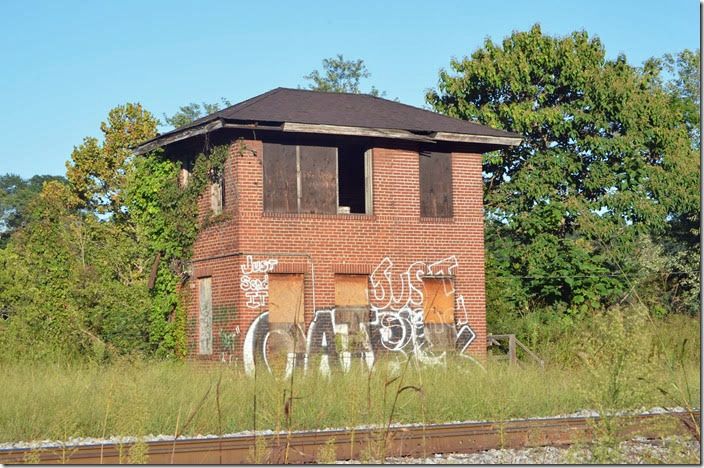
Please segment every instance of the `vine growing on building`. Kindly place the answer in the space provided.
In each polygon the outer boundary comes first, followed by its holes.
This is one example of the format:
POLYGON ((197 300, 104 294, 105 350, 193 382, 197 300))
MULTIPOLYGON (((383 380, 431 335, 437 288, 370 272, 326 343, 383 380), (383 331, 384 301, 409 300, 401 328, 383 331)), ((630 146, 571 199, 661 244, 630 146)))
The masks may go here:
POLYGON ((153 275, 150 281, 152 304, 149 314, 149 340, 157 355, 183 357, 187 353, 186 332, 186 303, 179 296, 179 286, 185 277, 185 267, 192 255, 193 245, 201 228, 198 219, 198 201, 207 185, 220 179, 229 151, 229 144, 209 148, 196 156, 195 163, 187 184, 183 187, 179 182, 180 163, 166 158, 162 150, 157 150, 137 159, 135 163, 135 170, 127 194, 128 205, 132 218, 136 225, 138 239, 144 246, 147 255, 154 260, 153 275))

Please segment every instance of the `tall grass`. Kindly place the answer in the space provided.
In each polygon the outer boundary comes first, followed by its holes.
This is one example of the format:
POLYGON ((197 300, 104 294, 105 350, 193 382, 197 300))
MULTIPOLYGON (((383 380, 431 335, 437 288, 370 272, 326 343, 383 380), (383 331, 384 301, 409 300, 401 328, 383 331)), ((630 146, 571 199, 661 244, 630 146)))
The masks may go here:
POLYGON ((257 372, 257 379, 246 377, 239 367, 220 365, 204 368, 188 363, 139 360, 97 364, 0 363, 3 390, 0 402, 0 441, 67 439, 71 437, 142 436, 151 434, 212 435, 251 430, 255 415, 254 398, 256 394, 256 429, 317 429, 374 424, 383 427, 391 420, 401 423, 431 423, 464 420, 502 419, 557 415, 587 408, 633 409, 656 406, 699 406, 700 393, 698 320, 681 318, 658 322, 659 330, 635 320, 628 310, 618 316, 602 316, 602 329, 581 328, 572 335, 569 355, 561 342, 541 348, 548 363, 545 370, 528 365, 518 369, 488 360, 485 371, 464 358, 449 359, 446 366, 423 367, 416 364, 395 366, 380 358, 370 372, 360 361, 347 374, 335 370, 329 378, 314 371, 296 371, 294 386, 265 372, 257 372), (398 391, 402 385, 416 391, 398 391))

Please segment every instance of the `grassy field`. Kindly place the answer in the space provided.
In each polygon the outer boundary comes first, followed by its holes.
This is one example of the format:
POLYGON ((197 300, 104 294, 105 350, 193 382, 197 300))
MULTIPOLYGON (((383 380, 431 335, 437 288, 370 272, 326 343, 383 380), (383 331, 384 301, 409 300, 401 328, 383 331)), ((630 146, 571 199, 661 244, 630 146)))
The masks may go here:
POLYGON ((501 419, 556 415, 587 408, 599 410, 681 406, 698 407, 700 398, 699 321, 680 317, 672 321, 658 321, 621 313, 604 317, 598 325, 574 334, 573 354, 566 353, 564 343, 556 343, 552 355, 546 346, 542 351, 547 363, 545 370, 531 365, 515 368, 488 360, 485 370, 463 358, 450 360, 446 366, 420 367, 414 362, 397 367, 380 358, 371 372, 360 365, 347 373, 335 372, 328 378, 316 372, 294 372, 293 380, 278 380, 263 371, 253 379, 244 375, 240 367, 221 365, 205 368, 178 362, 127 360, 105 364, 0 364, 3 386, 0 410, 0 442, 124 435, 171 434, 188 435, 229 433, 254 429, 291 430, 340 427, 393 422, 430 423, 460 420, 501 419))

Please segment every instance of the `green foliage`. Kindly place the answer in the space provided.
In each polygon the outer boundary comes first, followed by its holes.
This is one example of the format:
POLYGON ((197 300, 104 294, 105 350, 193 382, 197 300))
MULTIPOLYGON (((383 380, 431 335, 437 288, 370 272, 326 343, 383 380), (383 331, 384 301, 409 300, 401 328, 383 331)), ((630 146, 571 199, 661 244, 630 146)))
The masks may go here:
MULTIPOLYGON (((629 290, 627 278, 641 267, 631 260, 639 233, 663 234, 672 227, 672 219, 698 219, 698 185, 699 159, 693 151, 689 133, 690 114, 679 98, 663 87, 653 63, 641 70, 628 65, 624 57, 606 61, 604 48, 598 38, 589 38, 586 32, 576 32, 566 37, 545 36, 537 24, 526 32, 515 32, 497 45, 488 39, 482 48, 462 60, 451 60, 451 72, 441 70, 438 89, 427 92, 426 100, 435 110, 448 115, 516 132, 524 138, 519 146, 487 154, 484 160, 484 204, 486 211, 487 278, 496 278, 496 285, 489 286, 488 304, 502 302, 500 295, 505 280, 510 292, 503 307, 519 311, 531 307, 551 307, 572 312, 596 310, 614 302, 629 290)), ((687 65, 679 68, 687 78, 678 89, 690 90, 692 57, 685 54, 687 65)))
MULTIPOLYGON (((210 104, 203 102, 202 105, 195 103, 191 103, 185 106, 179 107, 179 111, 171 116, 165 114, 163 115, 165 123, 169 125, 175 129, 187 125, 200 118, 221 110, 221 103, 216 103, 210 104)), ((221 100, 222 106, 227 107, 232 105, 230 101, 223 97, 221 100)))
POLYGON ((648 395, 654 389, 646 383, 655 380, 655 356, 653 352, 653 334, 646 331, 650 328, 648 313, 643 307, 635 307, 625 311, 616 307, 600 314, 592 321, 593 329, 582 333, 577 353, 593 380, 593 386, 585 390, 589 399, 594 400, 590 406, 602 412, 618 410, 630 405, 637 407, 644 405, 648 395))
MULTIPOLYGON (((342 54, 338 54, 336 58, 329 58, 323 59, 323 66, 324 70, 322 75, 317 69, 313 71, 308 75, 304 76, 304 79, 311 81, 308 87, 312 90, 329 92, 362 93, 359 85, 361 79, 370 77, 371 75, 364 64, 362 59, 354 60, 345 60, 342 54)), ((367 94, 375 96, 381 96, 386 95, 373 86, 367 94)))
POLYGON ((178 186, 179 165, 154 153, 133 160, 130 147, 153 135, 156 121, 138 105, 130 104, 111 110, 107 123, 100 125, 105 137, 104 143, 88 138, 81 147, 75 149, 67 173, 71 185, 56 180, 45 184, 40 194, 27 203, 31 189, 15 190, 24 182, 11 176, 4 178, 7 188, 0 199, 10 214, 19 209, 24 225, 13 233, 6 249, 0 251, 0 308, 7 319, 0 321, 0 344, 4 351, 0 359, 60 360, 89 358, 98 361, 129 353, 156 354, 160 356, 183 356, 186 350, 185 329, 186 311, 178 294, 184 262, 190 257, 193 243, 198 233, 198 200, 208 182, 218 179, 228 154, 228 145, 212 149, 207 156, 198 155, 189 185, 184 189, 178 186), (153 289, 147 290, 147 279, 157 253, 162 255, 153 289))
POLYGON ((147 298, 143 279, 133 273, 144 266, 139 261, 139 248, 126 233, 111 223, 101 222, 94 214, 77 211, 80 201, 66 184, 53 181, 46 184, 41 194, 29 204, 29 218, 26 226, 13 235, 7 247, 0 255, 0 303, 8 312, 8 319, 0 322, 0 345, 4 351, 0 360, 28 359, 37 360, 92 358, 100 361, 107 355, 145 351, 144 331, 147 327, 145 312, 147 298))
POLYGON ((137 160, 133 177, 129 182, 126 198, 131 218, 136 226, 137 242, 144 245, 153 260, 160 253, 160 264, 154 285, 150 292, 152 302, 149 314, 149 340, 154 351, 161 356, 175 355, 181 357, 186 355, 186 312, 178 295, 180 281, 185 263, 191 256, 193 244, 199 231, 198 218, 198 200, 206 186, 219 176, 228 156, 229 145, 212 148, 207 154, 202 153, 197 156, 188 184, 180 188, 178 181, 180 163, 164 157, 160 151, 147 154, 137 160))
MULTIPOLYGON (((466 420, 489 420, 558 415, 596 407, 601 397, 622 403, 618 409, 684 406, 658 390, 682 382, 685 369, 690 375, 691 391, 686 404, 697 406, 700 398, 698 320, 678 315, 677 320, 654 320, 651 326, 625 308, 613 322, 607 314, 600 323, 585 321, 572 330, 575 344, 566 362, 556 362, 548 348, 543 350, 547 363, 545 370, 532 366, 522 369, 488 361, 485 373, 466 360, 449 361, 447 366, 409 366, 402 384, 423 388, 424 398, 408 390, 398 395, 393 423, 435 423, 466 420), (676 352, 684 336, 689 338, 682 367, 670 372, 667 356, 676 352), (575 354, 576 349, 588 352, 593 358, 588 365, 575 354), (641 375, 652 378, 639 380, 637 371, 647 363, 651 368, 641 375), (614 372, 619 356, 625 355, 618 372, 614 372), (653 344, 663 342, 665 347, 658 349, 653 344)), ((0 405, 0 441, 63 438, 69 423, 72 436, 94 437, 118 435, 174 434, 190 415, 196 413, 183 435, 228 433, 252 429, 254 394, 257 398, 257 430, 281 428, 285 402, 282 391, 289 390, 289 381, 278 380, 267 372, 259 373, 256 379, 246 376, 240 366, 219 366, 195 369, 190 363, 120 359, 105 365, 41 363, 31 366, 0 361, 5 405, 0 405), (222 425, 220 427, 214 387, 219 378, 222 425), (200 404, 209 387, 211 393, 200 404)), ((306 430, 387 423, 398 381, 386 384, 398 374, 391 371, 381 355, 370 373, 365 364, 355 363, 347 374, 334 369, 329 379, 316 372, 296 370, 290 421, 290 430, 306 430)))
POLYGON ((0 177, 0 248, 4 248, 13 232, 27 222, 28 214, 28 208, 30 201, 40 193, 45 182, 54 181, 67 182, 63 176, 36 175, 28 179, 22 179, 20 176, 8 173, 0 177))
POLYGON ((665 83, 665 88, 673 98, 673 103, 681 107, 694 145, 697 149, 700 143, 699 134, 699 120, 700 98, 699 90, 700 82, 700 72, 699 68, 700 58, 700 50, 692 51, 686 49, 676 54, 666 54, 661 58, 652 58, 646 62, 645 67, 650 69, 661 80, 660 75, 663 71, 671 77, 665 83))
POLYGON ((100 128, 103 135, 102 144, 95 137, 85 137, 83 143, 72 151, 71 160, 66 163, 67 171, 66 177, 70 182, 75 192, 87 209, 97 211, 98 213, 116 215, 120 218, 124 215, 124 193, 126 182, 132 170, 133 161, 131 148, 144 141, 156 136, 158 121, 139 104, 128 103, 127 105, 114 107, 109 113, 107 122, 102 122, 100 128))

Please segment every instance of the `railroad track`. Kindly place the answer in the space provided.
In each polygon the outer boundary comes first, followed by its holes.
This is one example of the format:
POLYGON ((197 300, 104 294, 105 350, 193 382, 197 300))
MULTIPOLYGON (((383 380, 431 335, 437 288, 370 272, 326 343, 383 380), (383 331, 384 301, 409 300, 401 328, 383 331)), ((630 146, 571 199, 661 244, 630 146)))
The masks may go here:
MULTIPOLYGON (((422 456, 438 453, 464 452, 469 453, 495 448, 515 448, 545 446, 565 446, 591 440, 604 421, 599 417, 572 417, 566 418, 533 419, 419 426, 394 426, 388 431, 381 429, 332 430, 309 432, 293 432, 288 434, 247 435, 201 439, 180 439, 176 441, 147 441, 147 462, 151 464, 185 464, 310 463, 319 459, 323 450, 330 456, 333 449, 337 459, 377 459, 381 456, 422 456)), ((123 444, 87 445, 33 449, 0 449, 0 464, 27 463, 116 464, 127 462, 129 449, 133 443, 123 444)), ((699 437, 700 412, 667 413, 617 417, 610 418, 609 422, 620 436, 641 436, 653 439, 666 435, 678 434, 699 437)))

